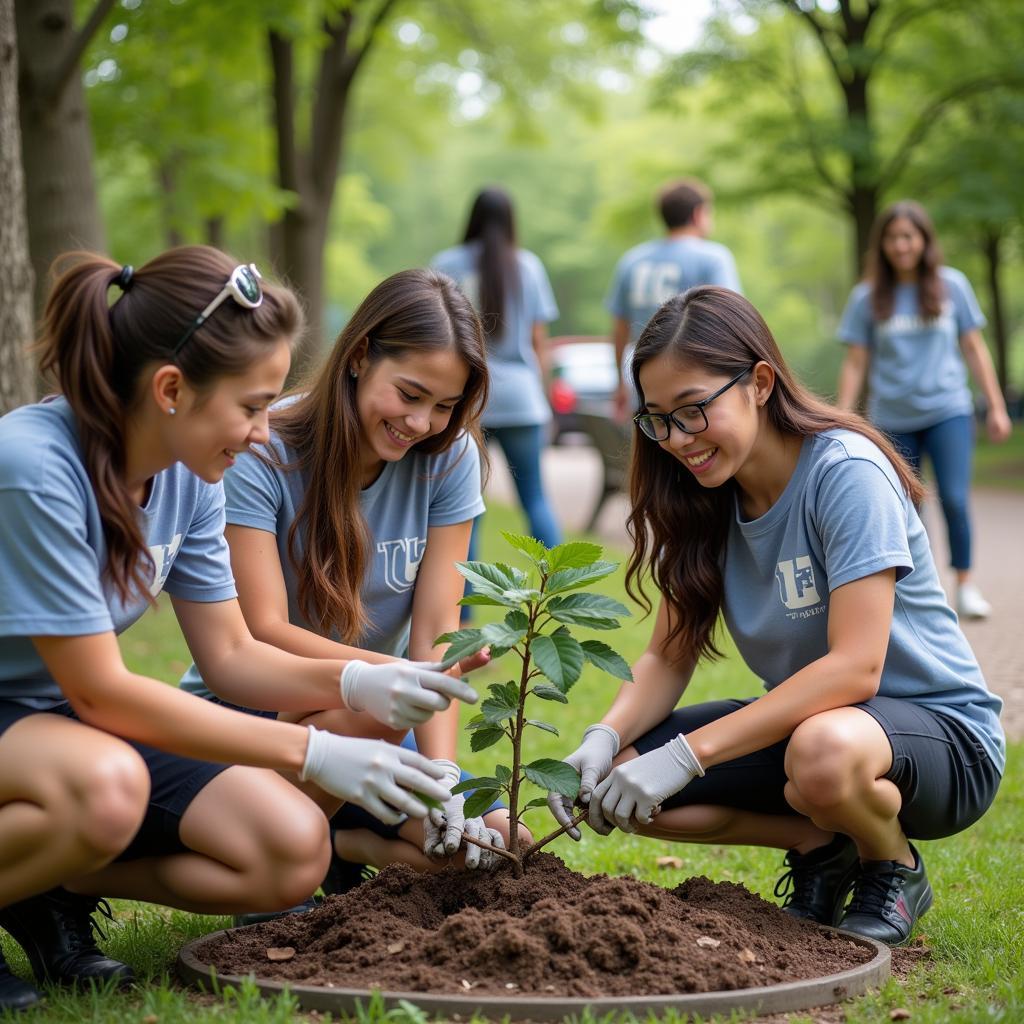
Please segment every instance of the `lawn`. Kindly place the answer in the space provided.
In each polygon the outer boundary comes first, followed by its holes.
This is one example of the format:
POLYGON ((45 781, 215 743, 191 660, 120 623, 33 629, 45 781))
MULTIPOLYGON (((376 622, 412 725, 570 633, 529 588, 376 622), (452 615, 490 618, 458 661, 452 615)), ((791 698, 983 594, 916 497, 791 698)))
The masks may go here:
MULTIPOLYGON (((920 844, 937 898, 918 939, 931 950, 902 983, 890 981, 883 991, 846 1005, 846 1020, 855 1024, 905 1019, 894 1010, 907 1010, 918 1024, 1024 1020, 1024 800, 1023 744, 1011 746, 1008 771, 994 808, 968 832, 941 842, 920 844)), ((199 1024, 204 1021, 258 1024, 304 1019, 325 1021, 326 1015, 303 1017, 288 997, 262 1001, 250 987, 205 997, 180 988, 171 976, 176 951, 185 940, 225 926, 227 919, 194 915, 116 900, 117 921, 104 947, 131 964, 144 982, 131 994, 51 992, 44 1007, 15 1018, 27 1024, 78 1024, 83 1021, 142 1024, 199 1024)), ((629 874, 671 887, 689 875, 705 874, 716 880, 738 881, 769 899, 781 866, 781 853, 747 848, 677 846, 616 833, 604 839, 587 832, 579 845, 562 837, 552 847, 570 866, 587 873, 629 874), (683 858, 681 870, 659 869, 655 859, 669 852, 683 858)), ((534 756, 562 756, 572 750, 586 725, 599 718, 614 692, 615 683, 588 667, 566 705, 545 704, 545 717, 561 730, 561 739, 536 730, 531 737, 534 756)), ((186 665, 188 654, 169 608, 165 606, 148 615, 121 639, 125 656, 133 668, 173 683, 186 665)), ((727 644, 725 660, 701 669, 686 699, 756 694, 759 685, 727 644)), ((482 558, 509 560, 515 556, 498 535, 500 529, 522 530, 519 514, 497 507, 487 514, 482 558)), ((650 626, 635 619, 619 632, 600 636, 632 661, 644 647, 650 626)), ((359 1015, 359 1024, 388 1020, 397 1024, 426 1024, 427 1017, 414 1008, 386 1013, 372 1005, 359 1015)), ((469 771, 491 773, 495 750, 471 755, 466 742, 463 764, 469 771)), ((627 603, 621 571, 601 588, 627 603)), ((16 971, 27 969, 22 953, 5 938, 5 950, 16 971)), ((535 810, 530 820, 537 833, 550 829, 547 811, 535 810)), ((790 1015, 792 1023, 814 1021, 812 1013, 790 1015)), ((501 678, 494 668, 480 683, 501 678)), ((624 561, 623 552, 609 552, 614 559, 624 561)), ((624 1017, 601 1024, 627 1024, 624 1017)))
POLYGON ((983 429, 979 430, 974 462, 974 486, 1018 490, 1024 490, 1024 424, 1019 422, 1014 424, 1014 432, 1006 443, 997 445, 987 441, 983 429))

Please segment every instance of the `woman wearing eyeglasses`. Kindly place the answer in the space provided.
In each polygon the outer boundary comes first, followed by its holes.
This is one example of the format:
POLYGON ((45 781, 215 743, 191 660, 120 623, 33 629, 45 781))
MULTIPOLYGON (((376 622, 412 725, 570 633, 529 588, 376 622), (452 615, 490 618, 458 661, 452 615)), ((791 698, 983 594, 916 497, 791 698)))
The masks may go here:
MULTIPOLYGON (((989 692, 940 586, 925 532, 914 508, 921 485, 884 436, 861 418, 818 400, 793 377, 758 311, 734 291, 700 286, 662 305, 639 338, 631 369, 642 403, 633 450, 630 529, 635 545, 626 579, 632 593, 648 606, 643 583, 659 591, 653 637, 611 707, 566 760, 580 771, 589 824, 602 835, 615 828, 685 842, 762 845, 786 850, 787 912, 896 944, 904 942, 933 899, 920 855, 909 840, 951 836, 979 818, 992 802, 1004 767, 1005 745, 998 718, 1001 701, 989 692), (765 683, 766 693, 754 700, 721 700, 675 708, 701 660, 718 655, 716 628, 721 613, 744 662, 765 683)), ((574 813, 567 800, 551 793, 548 804, 561 823, 574 813)))
MULTIPOLYGON (((115 639, 166 590, 190 649, 210 683, 227 694, 274 694, 276 706, 342 708, 345 694, 391 724, 420 722, 455 698, 477 699, 465 682, 406 663, 376 667, 338 657, 300 657, 253 639, 239 610, 225 541, 222 476, 243 449, 267 439, 267 409, 282 387, 303 318, 294 296, 285 289, 260 284, 257 273, 211 248, 189 247, 170 251, 136 270, 82 253, 56 281, 44 313, 39 349, 42 369, 54 378, 59 394, 0 419, 0 867, 0 924, 23 946, 39 981, 131 981, 132 969, 99 953, 90 921, 101 894, 150 901, 203 913, 280 909, 308 896, 322 880, 330 855, 326 822, 318 806, 280 774, 296 777, 391 820, 428 813, 416 794, 450 800, 442 769, 414 752, 282 721, 257 719, 211 704, 127 668, 115 639), (112 306, 107 291, 120 286, 112 306)), ((0 1009, 25 1007, 40 998, 37 989, 11 974, 0 959, 0 1009)))
MULTIPOLYGON (((325 360, 305 384, 270 410, 270 441, 242 455, 225 478, 227 535, 242 608, 255 637, 307 657, 352 658, 384 664, 399 656, 435 662, 444 650, 434 646, 437 636, 458 628, 463 581, 453 564, 466 558, 473 519, 483 511, 478 419, 487 394, 487 367, 479 319, 451 278, 432 270, 406 270, 382 281, 358 307, 325 360)), ((423 869, 446 862, 462 848, 463 835, 502 846, 508 834, 507 812, 495 807, 482 818, 464 819, 460 794, 426 818, 392 827, 348 806, 333 818, 335 858, 324 889, 337 892, 360 881, 360 867, 401 861, 423 869)), ((394 721, 389 732, 368 714, 372 692, 360 693, 344 710, 307 702, 303 721, 335 732, 403 741, 406 723, 394 721)), ((449 784, 463 777, 455 760, 459 710, 454 707, 415 728, 416 747, 444 770, 449 784)), ((255 688, 223 690, 189 672, 182 685, 204 696, 225 699, 249 709, 297 710, 288 679, 279 680, 280 700, 255 688)), ((468 842, 461 853, 468 867, 493 867, 497 857, 468 842)), ((310 792, 331 816, 339 804, 331 793, 310 792)))

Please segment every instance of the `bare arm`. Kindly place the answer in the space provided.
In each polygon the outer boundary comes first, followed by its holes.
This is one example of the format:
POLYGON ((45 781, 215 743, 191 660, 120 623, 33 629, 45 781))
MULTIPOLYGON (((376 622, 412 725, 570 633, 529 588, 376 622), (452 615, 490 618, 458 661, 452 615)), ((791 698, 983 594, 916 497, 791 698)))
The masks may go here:
POLYGON ((876 694, 889 641, 895 593, 895 569, 889 569, 846 584, 832 591, 828 616, 828 653, 791 676, 756 701, 688 734, 687 739, 705 769, 766 747, 790 735, 800 723, 816 714, 868 700, 876 694))
POLYGON ((547 324, 541 321, 533 323, 531 333, 532 345, 537 359, 542 381, 546 391, 550 380, 551 368, 551 363, 549 339, 547 324))
POLYGON ((105 731, 184 756, 224 763, 232 763, 296 772, 303 767, 308 735, 303 727, 235 712, 131 671, 124 664, 115 635, 109 632, 76 637, 34 637, 33 642, 46 666, 82 720, 105 731))
MULTIPOLYGON (((460 610, 458 603, 464 592, 464 580, 454 568, 455 561, 465 561, 468 552, 472 521, 429 529, 424 554, 418 571, 413 601, 409 648, 409 657, 414 660, 436 660, 443 654, 444 645, 436 647, 433 642, 436 636, 459 628, 460 610)), ((455 702, 447 711, 438 714, 415 730, 418 750, 427 757, 455 760, 459 721, 459 708, 455 702)))
POLYGON ((848 344, 839 372, 836 403, 839 408, 845 410, 854 410, 862 394, 870 360, 870 354, 867 346, 848 344))
POLYGON ((629 321, 621 317, 613 317, 612 340, 614 348, 616 372, 618 383, 614 400, 614 409, 616 417, 620 421, 624 420, 629 411, 629 400, 628 395, 629 385, 623 375, 622 365, 626 349, 629 343, 630 335, 629 321))
POLYGON ((987 410, 986 421, 987 432, 990 440, 996 443, 1004 442, 1010 437, 1012 426, 989 352, 980 331, 974 328, 960 336, 960 344, 965 360, 974 379, 978 384, 985 398, 987 410))

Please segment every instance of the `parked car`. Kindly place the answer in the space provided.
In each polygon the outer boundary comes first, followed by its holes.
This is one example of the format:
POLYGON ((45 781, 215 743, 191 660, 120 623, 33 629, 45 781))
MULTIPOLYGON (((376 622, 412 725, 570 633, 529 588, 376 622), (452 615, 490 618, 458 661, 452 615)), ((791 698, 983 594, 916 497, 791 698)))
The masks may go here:
POLYGON ((549 387, 549 397, 553 412, 552 443, 559 443, 565 435, 580 432, 578 415, 581 411, 611 417, 613 410, 613 402, 617 384, 617 376, 613 344, 603 336, 563 336, 551 338, 551 377, 549 387))

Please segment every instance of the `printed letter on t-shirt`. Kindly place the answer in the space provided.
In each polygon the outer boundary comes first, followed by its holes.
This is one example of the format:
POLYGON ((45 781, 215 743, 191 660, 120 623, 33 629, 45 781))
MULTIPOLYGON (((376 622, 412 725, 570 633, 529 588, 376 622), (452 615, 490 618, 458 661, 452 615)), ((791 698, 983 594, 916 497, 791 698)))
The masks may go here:
POLYGON ((425 539, 416 536, 379 541, 376 547, 377 552, 384 556, 384 576, 387 586, 398 594, 408 590, 414 585, 426 543, 425 539))
POLYGON ((786 607, 792 610, 809 607, 821 601, 816 587, 811 559, 807 555, 778 562, 776 576, 779 583, 781 598, 786 607))

